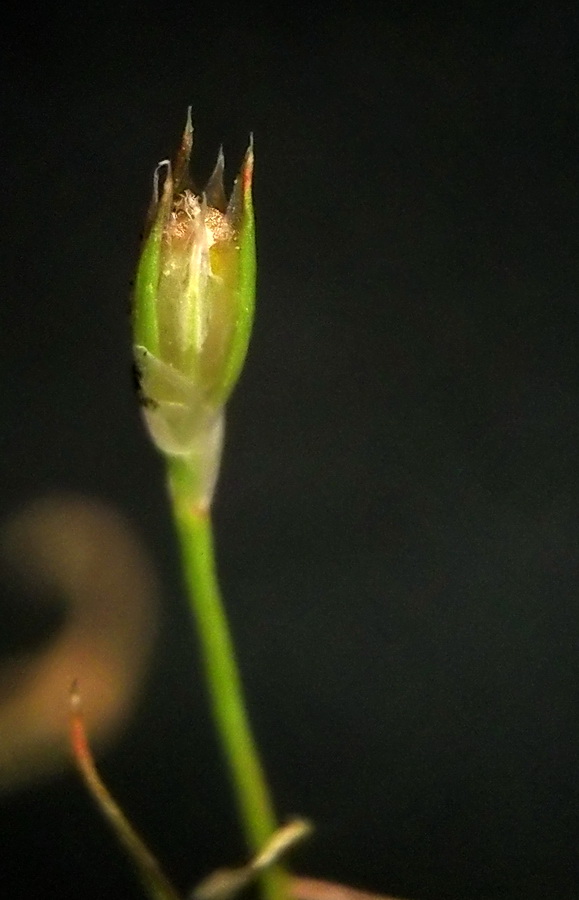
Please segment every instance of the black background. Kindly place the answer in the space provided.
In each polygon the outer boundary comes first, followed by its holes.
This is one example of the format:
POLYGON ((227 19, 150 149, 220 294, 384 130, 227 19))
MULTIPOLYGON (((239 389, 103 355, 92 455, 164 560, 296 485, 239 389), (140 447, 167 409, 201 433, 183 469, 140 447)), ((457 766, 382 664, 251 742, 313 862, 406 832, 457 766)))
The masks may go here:
MULTIPOLYGON (((374 10, 264 14, 241 6, 234 12, 170 3, 10 11, 5 16, 1 102, 0 499, 4 512, 49 489, 75 489, 106 499, 127 513, 155 555, 164 583, 166 619, 145 693, 131 723, 101 764, 108 782, 184 890, 215 866, 238 862, 244 855, 206 708, 182 597, 160 462, 146 440, 131 390, 127 298, 154 164, 176 147, 188 103, 194 107, 199 180, 207 176, 223 139, 232 177, 252 129, 256 147, 255 197, 259 246, 259 306, 250 358, 229 410, 227 448, 215 512, 221 574, 255 722, 281 813, 305 813, 317 823, 316 836, 295 855, 299 871, 413 898, 572 898, 579 894, 579 550, 578 209, 579 17, 574 4, 384 4, 374 10)), ((1 897, 136 898, 141 894, 121 853, 73 774, 0 800, 1 897)))

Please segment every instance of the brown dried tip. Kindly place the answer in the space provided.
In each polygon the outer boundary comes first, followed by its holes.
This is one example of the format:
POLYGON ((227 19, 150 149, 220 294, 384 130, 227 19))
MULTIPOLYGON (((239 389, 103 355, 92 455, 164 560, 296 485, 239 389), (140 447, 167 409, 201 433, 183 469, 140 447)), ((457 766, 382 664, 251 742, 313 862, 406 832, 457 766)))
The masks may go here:
POLYGON ((251 191, 253 175, 254 161, 253 134, 251 134, 249 144, 244 157, 240 171, 235 180, 227 208, 227 216, 232 225, 235 230, 241 229, 243 214, 251 202, 251 191))
POLYGON ((191 106, 188 106, 186 122, 180 147, 175 160, 174 169, 174 187, 175 193, 179 193, 190 187, 189 170, 189 164, 193 142, 193 128, 191 114, 191 106))
POLYGON ((205 193, 208 205, 218 210, 224 214, 227 209, 227 201, 225 193, 223 177, 225 163, 223 149, 224 148, 220 147, 216 163, 213 171, 205 187, 205 193))

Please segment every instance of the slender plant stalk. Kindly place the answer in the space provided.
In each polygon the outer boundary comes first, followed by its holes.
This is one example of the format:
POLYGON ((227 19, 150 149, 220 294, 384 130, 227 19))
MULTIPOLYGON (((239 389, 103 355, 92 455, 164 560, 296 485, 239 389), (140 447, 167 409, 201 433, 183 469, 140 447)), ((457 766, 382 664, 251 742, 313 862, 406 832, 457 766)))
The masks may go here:
MULTIPOLYGON (((184 469, 178 462, 169 461, 169 483, 173 514, 182 556, 184 576, 191 609, 196 625, 214 720, 235 790, 237 803, 248 847, 254 854, 260 851, 277 827, 273 806, 248 716, 232 639, 218 584, 210 512, 193 503, 194 492, 184 469)), ((284 900, 288 895, 288 877, 282 867, 274 866, 260 875, 263 894, 266 900, 284 900)))
POLYGON ((115 833, 120 843, 126 850, 141 879, 143 886, 150 897, 154 900, 180 900, 180 896, 162 870, 158 862, 141 837, 131 824, 102 780, 97 770, 87 738, 78 687, 75 681, 72 687, 71 699, 70 741, 74 759, 87 788, 115 833))

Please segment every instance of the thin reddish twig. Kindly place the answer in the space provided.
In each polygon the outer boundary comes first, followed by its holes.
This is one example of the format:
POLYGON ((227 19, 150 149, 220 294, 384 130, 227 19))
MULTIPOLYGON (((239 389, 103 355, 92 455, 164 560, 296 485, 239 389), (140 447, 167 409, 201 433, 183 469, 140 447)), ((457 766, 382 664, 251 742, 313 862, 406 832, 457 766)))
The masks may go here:
POLYGON ((340 884, 312 878, 296 876, 291 876, 290 889, 293 900, 402 900, 389 895, 381 895, 353 888, 340 884))
POLYGON ((130 823, 110 793, 98 774, 87 737, 77 683, 72 685, 71 694, 70 743, 75 761, 87 788, 102 813, 111 825, 119 840, 126 850, 136 868, 147 891, 158 900, 182 900, 162 871, 160 865, 143 840, 130 823))

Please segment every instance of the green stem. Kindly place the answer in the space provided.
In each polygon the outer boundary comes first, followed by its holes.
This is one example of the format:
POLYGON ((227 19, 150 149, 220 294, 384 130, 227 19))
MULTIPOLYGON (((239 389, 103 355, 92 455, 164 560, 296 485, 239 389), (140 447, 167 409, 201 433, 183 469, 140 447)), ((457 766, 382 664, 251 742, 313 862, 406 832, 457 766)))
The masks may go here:
MULTIPOLYGON (((191 609, 196 625, 214 720, 233 783, 238 807, 248 846, 253 853, 258 853, 277 827, 274 810, 248 717, 232 639, 218 584, 210 513, 195 503, 195 483, 191 472, 187 472, 182 463, 169 461, 169 484, 175 525, 180 545, 185 579, 191 609)), ((264 897, 268 900, 285 900, 287 876, 282 868, 275 866, 262 874, 261 880, 264 897)))

